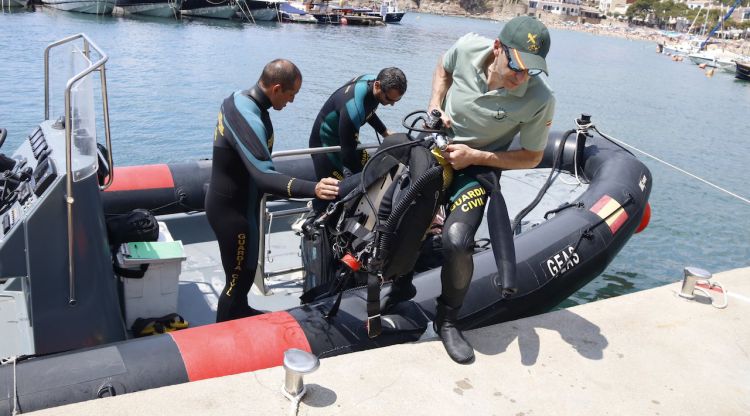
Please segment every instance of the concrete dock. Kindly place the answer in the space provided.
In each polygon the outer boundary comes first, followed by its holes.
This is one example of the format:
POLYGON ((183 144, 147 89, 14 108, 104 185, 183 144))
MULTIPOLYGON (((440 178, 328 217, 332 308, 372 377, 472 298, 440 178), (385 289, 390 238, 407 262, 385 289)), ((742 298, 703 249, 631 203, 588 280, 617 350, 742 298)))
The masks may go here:
MULTIPOLYGON (((688 415, 750 415, 750 267, 716 274, 712 280, 720 282, 728 290, 728 307, 719 310, 701 293, 692 302, 678 297, 679 283, 468 332, 467 336, 477 350, 477 360, 469 366, 452 363, 437 339, 324 359, 318 371, 305 377, 308 391, 299 406, 298 415, 688 415)), ((290 415, 290 402, 280 394, 285 372, 279 367, 260 371, 173 386, 34 412, 33 415, 180 415, 290 415)), ((722 303, 722 293, 710 290, 714 304, 722 303)))

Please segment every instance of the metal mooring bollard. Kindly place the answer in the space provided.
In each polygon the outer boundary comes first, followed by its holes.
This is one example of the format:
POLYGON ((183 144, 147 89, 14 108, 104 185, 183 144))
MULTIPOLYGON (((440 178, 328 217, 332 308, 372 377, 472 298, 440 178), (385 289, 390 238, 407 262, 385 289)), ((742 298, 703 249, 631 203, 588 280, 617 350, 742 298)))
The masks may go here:
POLYGON ((284 356, 283 366, 285 370, 285 378, 284 389, 286 393, 293 397, 300 396, 303 394, 305 389, 303 380, 303 376, 313 372, 319 368, 320 362, 318 358, 314 354, 298 349, 293 348, 285 351, 284 356))
POLYGON ((713 274, 704 269, 690 266, 684 268, 684 277, 681 290, 678 296, 688 299, 692 299, 696 296, 693 293, 698 280, 710 280, 713 274))

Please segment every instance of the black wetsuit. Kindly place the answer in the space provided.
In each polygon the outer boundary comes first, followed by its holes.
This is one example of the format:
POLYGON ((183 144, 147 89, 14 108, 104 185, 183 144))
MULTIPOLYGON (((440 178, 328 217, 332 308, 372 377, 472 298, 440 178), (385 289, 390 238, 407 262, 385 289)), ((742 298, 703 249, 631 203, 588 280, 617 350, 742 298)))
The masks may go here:
POLYGON ((316 175, 320 179, 326 177, 333 177, 340 179, 361 171, 368 158, 367 151, 356 149, 359 144, 359 129, 367 122, 380 134, 384 136, 387 130, 385 126, 375 113, 379 103, 373 94, 374 75, 363 75, 350 81, 332 94, 323 106, 317 116, 309 138, 309 147, 313 148, 317 147, 342 146, 341 152, 313 155, 316 175))
POLYGON ((217 322, 249 316, 258 313, 248 305, 247 297, 255 275, 258 261, 259 221, 260 198, 266 193, 287 197, 314 197, 316 183, 295 178, 276 172, 271 159, 271 153, 274 139, 273 128, 268 111, 271 105, 269 98, 256 86, 247 91, 235 92, 223 101, 214 135, 212 173, 205 204, 207 218, 217 237, 226 280, 226 285, 220 296, 217 311, 217 322))
POLYGON ((441 272, 442 293, 441 297, 444 303, 451 307, 456 308, 461 307, 473 275, 473 254, 475 234, 482 220, 489 193, 476 179, 473 167, 459 171, 455 171, 453 181, 448 191, 448 203, 446 207, 446 217, 443 227, 442 236, 443 252, 445 260, 441 272))

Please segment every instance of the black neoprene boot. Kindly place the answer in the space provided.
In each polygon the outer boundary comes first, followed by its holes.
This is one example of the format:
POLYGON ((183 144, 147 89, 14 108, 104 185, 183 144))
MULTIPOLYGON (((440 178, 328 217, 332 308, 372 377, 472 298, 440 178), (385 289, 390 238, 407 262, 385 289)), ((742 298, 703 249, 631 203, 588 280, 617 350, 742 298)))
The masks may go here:
POLYGON ((412 282, 413 276, 413 272, 409 273, 399 277, 391 284, 390 292, 386 295, 381 304, 381 313, 385 313, 399 303, 412 299, 416 294, 416 289, 412 282))
POLYGON ((473 348, 463 336, 461 332, 455 325, 457 321, 460 308, 453 308, 445 304, 438 297, 437 302, 437 313, 432 327, 441 339, 446 350, 451 359, 460 364, 467 364, 473 362, 475 357, 473 348))

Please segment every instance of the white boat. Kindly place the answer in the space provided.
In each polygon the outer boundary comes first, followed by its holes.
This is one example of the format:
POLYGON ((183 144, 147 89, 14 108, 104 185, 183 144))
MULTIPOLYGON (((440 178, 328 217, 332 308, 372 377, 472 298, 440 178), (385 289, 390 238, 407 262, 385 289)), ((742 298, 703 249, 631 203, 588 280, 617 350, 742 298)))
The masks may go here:
POLYGON ((373 16, 377 16, 381 17, 383 22, 388 23, 399 23, 402 19, 405 13, 405 11, 400 10, 395 0, 383 0, 380 6, 379 10, 368 13, 366 15, 373 16))
POLYGON ((115 0, 42 0, 42 4, 49 7, 60 10, 91 14, 104 15, 108 15, 112 14, 115 4, 115 0))
POLYGON ((158 17, 179 17, 181 7, 183 0, 117 0, 116 6, 123 9, 123 11, 132 14, 137 14, 158 17))
POLYGON ((712 50, 698 51, 688 55, 690 60, 697 65, 705 64, 706 67, 719 68, 719 69, 730 68, 733 70, 735 67, 735 61, 743 59, 741 55, 719 49, 712 50))
POLYGON ((662 53, 670 55, 686 56, 690 54, 698 51, 700 46, 701 40, 695 39, 690 39, 678 43, 666 44, 668 43, 663 44, 663 48, 662 53))

